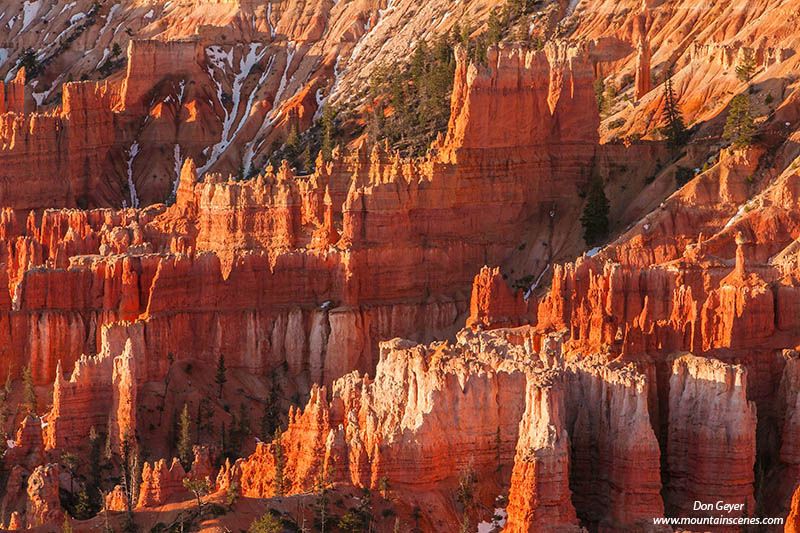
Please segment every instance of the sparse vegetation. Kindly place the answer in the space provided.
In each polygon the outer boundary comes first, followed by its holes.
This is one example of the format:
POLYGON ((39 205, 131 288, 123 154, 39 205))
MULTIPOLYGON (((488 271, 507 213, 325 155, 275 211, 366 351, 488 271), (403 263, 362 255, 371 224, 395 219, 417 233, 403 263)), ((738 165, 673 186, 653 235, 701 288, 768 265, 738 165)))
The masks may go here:
POLYGON ((188 470, 192 462, 192 450, 193 442, 191 434, 191 421, 188 408, 188 404, 184 404, 184 405, 179 418, 178 453, 179 458, 184 468, 188 470))
POLYGON ((224 354, 220 353, 218 357, 215 378, 215 382, 218 387, 218 399, 222 399, 223 390, 224 386, 227 381, 227 369, 225 363, 224 354))
POLYGON ((754 54, 749 50, 743 50, 740 58, 735 70, 737 78, 741 81, 747 83, 753 76, 757 66, 754 54))
POLYGON ((31 364, 29 363, 23 370, 22 378, 23 386, 23 407, 26 413, 35 415, 37 408, 37 397, 32 374, 31 364))
POLYGON ((662 128, 662 132, 667 138, 670 144, 674 149, 683 145, 688 141, 688 132, 686 128, 682 114, 677 104, 672 87, 672 74, 670 69, 665 73, 663 94, 664 98, 664 109, 663 113, 667 124, 662 128))
POLYGON ((740 94, 732 98, 723 133, 726 138, 730 139, 735 147, 743 147, 752 145, 755 126, 751 113, 750 100, 749 94, 740 94))
POLYGON ((588 246, 594 246, 607 236, 609 229, 609 219, 610 205, 604 190, 603 180, 599 177, 595 177, 590 182, 585 206, 580 220, 584 230, 584 240, 588 246))

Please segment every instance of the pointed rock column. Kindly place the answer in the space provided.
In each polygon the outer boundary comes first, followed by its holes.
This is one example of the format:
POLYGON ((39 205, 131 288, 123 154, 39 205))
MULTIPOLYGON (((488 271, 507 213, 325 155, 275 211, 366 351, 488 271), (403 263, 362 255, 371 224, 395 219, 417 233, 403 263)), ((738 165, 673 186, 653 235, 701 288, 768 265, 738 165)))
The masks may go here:
POLYGON ((532 376, 528 381, 526 393, 526 409, 519 426, 519 433, 509 495, 508 516, 504 532, 517 533, 556 530, 566 532, 581 531, 571 499, 571 492, 569 488, 569 440, 563 418, 563 384, 539 384, 532 376))

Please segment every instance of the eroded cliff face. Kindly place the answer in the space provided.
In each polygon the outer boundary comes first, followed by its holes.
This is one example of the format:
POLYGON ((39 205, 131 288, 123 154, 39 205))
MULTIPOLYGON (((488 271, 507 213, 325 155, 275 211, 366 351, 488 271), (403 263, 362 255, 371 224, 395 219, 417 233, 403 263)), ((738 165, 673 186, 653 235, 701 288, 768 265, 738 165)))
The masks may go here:
MULTIPOLYGON (((220 492, 237 484, 246 497, 272 498, 278 446, 286 455, 287 492, 302 493, 323 479, 339 487, 395 487, 403 520, 420 504, 423 530, 457 530, 465 511, 454 497, 460 471, 475 469, 477 500, 486 507, 507 492, 506 530, 644 530, 656 516, 697 516, 690 503, 723 497, 742 506, 739 515, 789 516, 787 531, 796 527, 798 365, 798 244, 798 97, 795 6, 769 0, 698 7, 690 2, 561 2, 554 22, 533 28, 571 38, 538 46, 492 46, 483 65, 457 50, 449 129, 422 158, 404 159, 380 143, 339 148, 311 174, 300 175, 286 163, 241 181, 223 176, 262 168, 271 146, 292 128, 307 129, 325 103, 351 104, 380 59, 404 55, 416 40, 446 31, 458 20, 482 21, 492 3, 336 2, 133 2, 95 7, 80 0, 68 5, 0 2, 10 37, 1 49, 0 148, 0 375, 18 376, 28 363, 41 390, 53 383, 53 404, 46 417, 18 417, 4 467, 10 471, 3 503, 15 528, 61 519, 56 461, 64 451, 81 450, 92 426, 118 451, 131 434, 158 435, 149 418, 176 365, 211 367, 222 352, 229 367, 259 379, 278 372, 307 405, 291 409, 280 443, 248 441, 243 459, 225 462, 215 478, 220 492), (576 240, 584 185, 597 172, 604 177, 620 227, 637 220, 612 243, 573 262, 557 266, 558 254, 576 240), (662 79, 671 65, 676 99, 696 134, 679 163, 699 169, 675 194, 669 150, 656 140, 663 117, 662 79), (756 63, 751 97, 760 135, 754 148, 726 149, 717 135, 730 96, 749 90, 733 73, 750 53, 756 63), (10 59, 30 45, 45 71, 29 81, 10 59), (68 74, 100 69, 107 61, 122 61, 105 81, 66 82, 68 74), (616 90, 601 123, 592 85, 597 77, 616 90), (503 275, 527 261, 514 252, 535 241, 522 281, 509 288, 503 275), (650 178, 645 189, 624 177, 650 178), (62 25, 64 40, 44 28, 62 25)), ((211 454, 199 453, 189 474, 168 454, 147 460, 137 503, 142 510, 187 499, 184 478, 213 476, 211 454)), ((125 508, 121 486, 106 499, 111 509, 125 508)))
MULTIPOLYGON (((482 72, 482 83, 462 86, 452 104, 465 118, 453 120, 450 137, 426 158, 406 160, 376 145, 368 155, 363 147, 323 165, 310 177, 298 177, 286 166, 240 183, 213 174, 201 179, 191 161, 182 166, 174 205, 135 210, 47 211, 39 217, 30 214, 23 228, 20 216, 8 210, 3 217, 8 282, 5 336, 13 351, 6 364, 16 372, 23 367, 23 352, 32 363, 34 377, 41 383, 53 381, 59 359, 67 371, 82 353, 92 353, 102 344, 101 327, 122 320, 140 320, 147 361, 140 365, 141 380, 161 380, 166 354, 212 361, 220 351, 230 353, 230 364, 262 373, 286 361, 293 375, 307 371, 311 382, 329 383, 355 368, 370 372, 377 362, 377 339, 403 335, 424 341, 454 331, 466 310, 466 296, 475 272, 486 260, 498 260, 518 245, 511 229, 532 211, 578 212, 577 191, 585 179, 577 167, 590 164, 597 140, 590 127, 568 128, 563 118, 578 109, 594 110, 594 104, 579 95, 590 94, 591 80, 579 59, 583 53, 562 43, 542 52, 522 52, 514 47, 491 51, 497 66, 482 72), (496 98, 503 105, 551 102, 532 117, 531 136, 480 150, 469 147, 470 132, 488 127, 470 112, 487 93, 483 85, 520 87, 515 93, 497 89, 496 98), (539 145, 549 153, 521 166, 509 163, 539 145), (539 134, 541 128, 559 132, 558 143, 539 134), (48 287, 69 286, 76 299, 48 287), (562 92, 563 77, 569 78, 572 98, 562 92), (457 271, 439 268, 459 257, 457 271)), ((477 69, 459 52, 459 70, 477 69)))
MULTIPOLYGON (((579 531, 577 516, 610 530, 625 530, 664 515, 660 494, 659 447, 648 417, 646 380, 631 367, 609 368, 596 361, 544 364, 527 341, 519 344, 501 334, 476 332, 466 329, 459 332, 457 344, 437 343, 425 347, 398 340, 384 343, 374 380, 354 373, 335 381, 330 401, 322 389, 315 389, 305 410, 293 412, 279 443, 286 457, 285 474, 290 492, 308 491, 320 478, 376 489, 383 478, 394 488, 412 492, 439 492, 454 484, 460 471, 469 466, 484 484, 497 477, 498 463, 512 466, 507 525, 515 531, 536 531, 537 524, 560 525, 579 531)), ((237 480, 246 496, 273 496, 277 442, 259 444, 254 454, 222 469, 217 480, 221 487, 237 480)), ((508 470, 500 469, 500 486, 509 484, 508 470)))

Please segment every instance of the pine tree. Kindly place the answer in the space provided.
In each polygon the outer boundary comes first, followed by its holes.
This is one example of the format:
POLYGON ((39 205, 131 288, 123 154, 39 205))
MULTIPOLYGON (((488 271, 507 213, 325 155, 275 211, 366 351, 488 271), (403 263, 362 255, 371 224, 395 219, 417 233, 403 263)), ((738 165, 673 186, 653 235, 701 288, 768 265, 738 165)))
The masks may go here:
POLYGON ((280 424, 280 396, 282 393, 280 385, 276 375, 274 373, 272 377, 272 382, 269 394, 267 398, 261 422, 261 437, 264 442, 268 441, 280 424))
POLYGON ((724 136, 732 141, 734 146, 741 147, 750 146, 753 140, 753 136, 755 132, 755 125, 751 114, 750 103, 750 97, 746 94, 740 94, 732 98, 723 133, 724 136))
POLYGON ((667 123, 664 130, 671 146, 675 147, 682 146, 688 139, 688 133, 686 129, 682 115, 677 105, 671 83, 672 77, 671 71, 667 70, 664 81, 664 116, 667 123))
POLYGON ((302 168, 305 173, 312 173, 314 168, 314 160, 312 156, 311 148, 311 144, 309 141, 306 145, 304 150, 301 155, 300 160, 300 164, 302 168))
POLYGON ((299 144, 300 142, 298 133, 296 128, 293 124, 290 129, 289 134, 285 143, 285 151, 287 159, 292 160, 298 155, 299 144))
POLYGON ((328 504, 329 498, 328 494, 329 488, 329 483, 325 476, 324 469, 322 473, 315 482, 314 490, 315 496, 315 507, 319 520, 321 533, 325 532, 326 523, 328 519, 328 504))
POLYGON ((602 178, 597 177, 591 181, 581 220, 584 231, 584 240, 588 246, 593 246, 599 242, 608 234, 609 228, 609 221, 608 217, 610 209, 609 202, 604 191, 602 178))
POLYGON ((285 462, 285 458, 282 446, 282 434, 280 428, 277 428, 274 435, 274 444, 275 474, 273 481, 273 488, 276 496, 284 496, 286 488, 285 473, 284 474, 285 462))
POLYGON ((269 512, 254 520, 251 524, 248 531, 250 533, 280 533, 283 529, 281 521, 272 514, 269 512))
POLYGON ((603 78, 598 77, 594 82, 593 86, 599 113, 602 115, 606 112, 607 104, 605 98, 605 86, 603 78))
POLYGON ((61 466, 69 473, 70 479, 70 495, 72 495, 74 491, 73 484, 78 465, 78 458, 76 454, 69 452, 64 452, 61 456, 61 466))
POLYGON ((36 414, 37 404, 38 403, 32 373, 30 362, 24 369, 23 372, 22 378, 24 390, 24 397, 23 404, 25 409, 28 414, 36 414))
POLYGON ((757 67, 756 60, 753 53, 749 50, 745 50, 742 55, 735 69, 736 75, 739 80, 743 82, 748 82, 753 76, 757 67))
POLYGON ((227 382, 227 377, 226 375, 227 369, 225 365, 224 354, 220 353, 218 359, 216 373, 215 378, 215 382, 218 386, 218 399, 222 399, 223 388, 225 383, 227 382))
POLYGON ((245 403, 241 403, 240 408, 239 431, 241 435, 242 442, 250 433, 250 424, 249 409, 245 403))
POLYGON ((193 443, 191 437, 191 421, 187 404, 185 403, 179 419, 179 429, 178 454, 182 464, 187 471, 190 468, 192 460, 192 449, 193 443))
POLYGON ((323 111, 322 120, 322 128, 323 130, 321 151, 325 161, 329 161, 331 158, 334 145, 334 138, 336 133, 335 128, 335 113, 331 106, 326 105, 323 111))
POLYGON ((489 16, 488 23, 487 35, 488 45, 495 45, 499 43, 501 39, 502 35, 502 26, 496 10, 492 10, 489 16))
POLYGON ((88 495, 86 490, 82 490, 78 495, 77 502, 74 509, 76 518, 83 520, 91 518, 92 514, 91 507, 88 495))
POLYGON ((202 516, 202 496, 208 494, 212 489, 208 480, 209 479, 195 479, 183 478, 183 484, 185 488, 194 494, 196 500, 198 512, 198 516, 202 516))

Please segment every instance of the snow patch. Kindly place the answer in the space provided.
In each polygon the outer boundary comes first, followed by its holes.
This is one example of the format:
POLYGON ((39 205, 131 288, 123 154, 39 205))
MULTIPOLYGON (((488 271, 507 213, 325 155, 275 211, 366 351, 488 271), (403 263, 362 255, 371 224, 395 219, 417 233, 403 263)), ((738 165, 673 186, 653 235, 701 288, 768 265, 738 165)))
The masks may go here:
POLYGON ((176 177, 173 182, 172 195, 174 197, 176 196, 179 183, 182 165, 183 161, 181 156, 181 152, 180 145, 176 143, 174 146, 173 154, 174 156, 174 169, 176 177))
POLYGON ((152 9, 146 13, 143 18, 145 19, 149 19, 153 18, 154 14, 154 10, 152 9))
POLYGON ((106 60, 110 54, 110 52, 107 48, 103 50, 103 55, 101 59, 97 64, 95 68, 96 69, 98 69, 106 60))
POLYGON ((139 152, 139 146, 138 142, 134 142, 131 146, 128 152, 127 170, 128 184, 130 192, 131 207, 138 208, 139 206, 139 200, 136 191, 135 185, 133 181, 133 163, 135 158, 139 152))
POLYGON ((88 16, 84 13, 77 13, 70 18, 70 25, 73 25, 81 20, 85 19, 88 16))
POLYGON ((592 257, 598 254, 601 249, 601 247, 594 247, 586 252, 586 257, 592 257))
POLYGON ((272 5, 271 1, 267 0, 267 20, 269 25, 270 33, 270 34, 273 39, 276 35, 276 30, 274 26, 273 25, 271 17, 272 5))
MULTIPOLYGON (((247 55, 241 58, 239 64, 239 72, 235 75, 232 87, 232 107, 229 112, 222 101, 222 85, 211 70, 208 71, 209 76, 217 89, 217 98, 225 115, 222 126, 220 141, 213 146, 210 156, 204 165, 198 169, 198 174, 202 175, 214 164, 233 141, 249 117, 256 95, 268 76, 271 69, 273 57, 268 66, 263 70, 259 79, 248 96, 246 104, 237 123, 237 119, 240 114, 241 91, 243 83, 250 73, 253 67, 265 57, 269 47, 265 45, 259 52, 259 44, 251 42, 247 55)), ((219 60, 211 62, 219 70, 225 70, 219 66, 225 64, 219 60)), ((230 50, 231 57, 234 50, 230 50)))
POLYGON ((563 24, 573 13, 580 2, 582 0, 570 0, 569 4, 565 13, 565 15, 559 23, 559 24, 563 24))
POLYGON ((233 48, 226 52, 221 46, 215 46, 206 47, 206 55, 211 63, 213 65, 218 69, 224 71, 225 69, 226 60, 231 69, 233 68, 233 48))
POLYGON ((486 522, 484 521, 479 523, 477 531, 479 533, 490 533, 498 528, 502 528, 505 526, 507 518, 507 513, 505 508, 495 508, 493 517, 491 522, 486 522))
POLYGON ((59 11, 59 16, 65 12, 72 9, 77 4, 76 0, 75 2, 72 2, 64 6, 60 12, 59 11))
POLYGON ((104 25, 101 29, 99 35, 102 36, 106 32, 109 27, 116 12, 119 7, 119 4, 116 4, 111 7, 107 16, 106 21, 104 25))
POLYGON ((527 301, 534 291, 538 286, 541 280, 544 275, 550 268, 550 264, 548 264, 545 269, 541 272, 536 281, 532 284, 528 290, 524 295, 524 300, 527 301))
POLYGON ((5 48, 0 48, 0 67, 6 63, 10 54, 10 50, 5 48))
POLYGON ((19 33, 26 31, 24 30, 31 24, 35 17, 38 13, 43 0, 37 0, 32 2, 27 0, 23 5, 23 25, 19 33))
POLYGON ((722 231, 732 226, 736 221, 740 219, 745 212, 746 206, 747 208, 747 203, 741 205, 736 213, 726 224, 722 229, 722 231))

